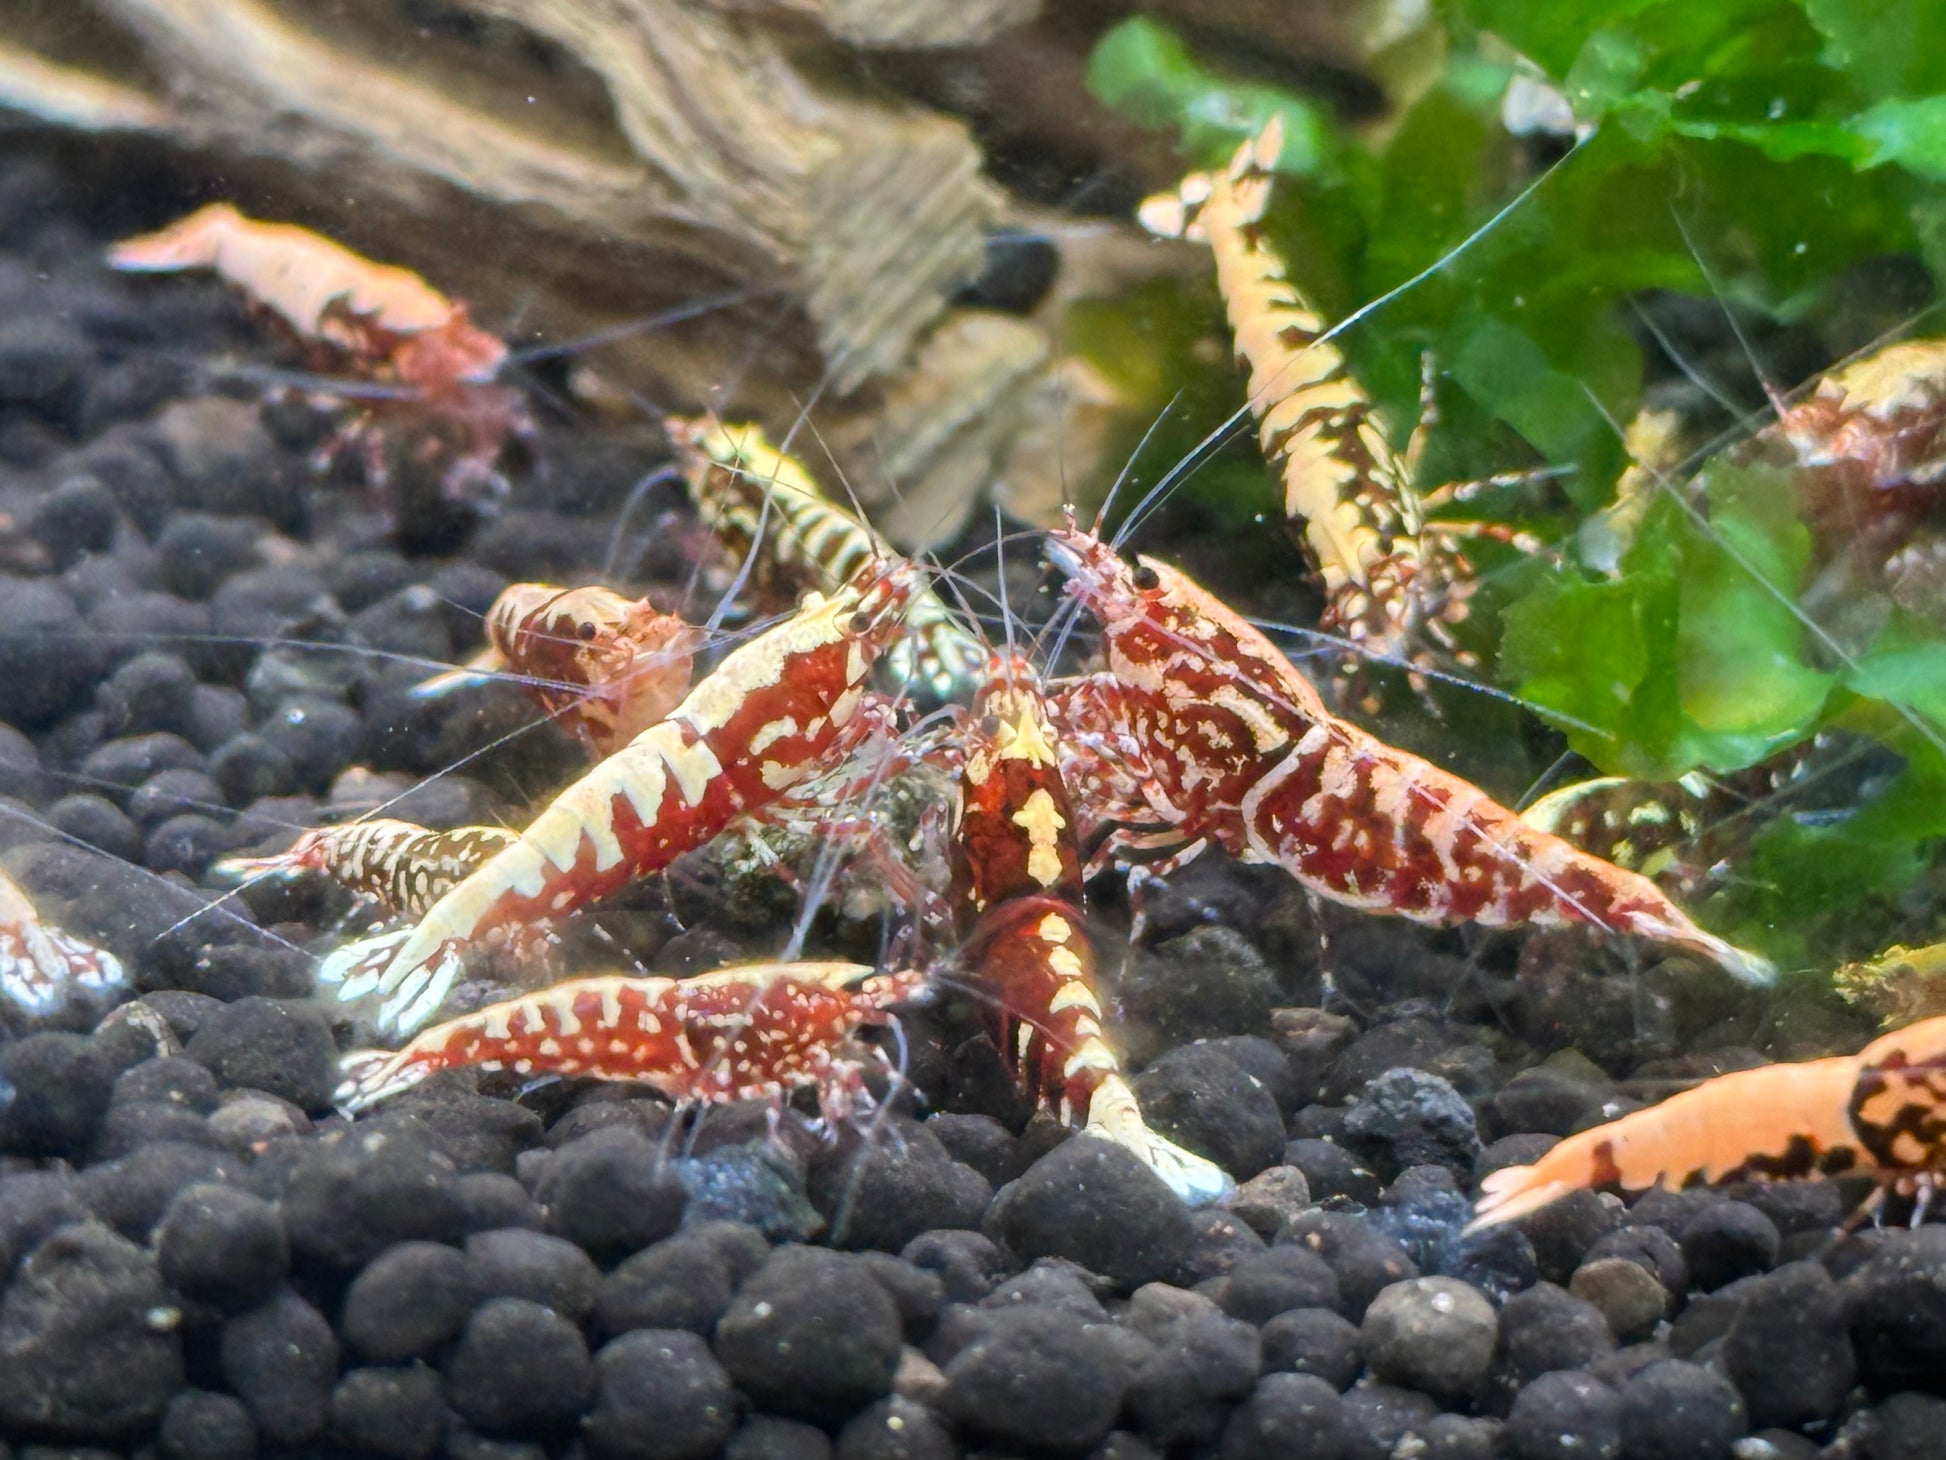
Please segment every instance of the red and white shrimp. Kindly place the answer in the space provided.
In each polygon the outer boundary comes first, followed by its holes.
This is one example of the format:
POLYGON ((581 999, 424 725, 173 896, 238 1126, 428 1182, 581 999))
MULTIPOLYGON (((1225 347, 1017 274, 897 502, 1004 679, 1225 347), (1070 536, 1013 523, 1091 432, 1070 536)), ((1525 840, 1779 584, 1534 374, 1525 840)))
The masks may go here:
POLYGON ((373 419, 389 406, 429 428, 428 455, 451 449, 447 488, 454 491, 495 480, 495 465, 509 439, 532 434, 531 421, 519 392, 493 383, 509 352, 503 341, 471 323, 467 305, 447 298, 409 270, 375 262, 300 226, 251 220, 229 204, 212 203, 152 234, 124 240, 109 253, 114 268, 155 273, 209 268, 243 292, 253 305, 274 317, 321 368, 345 370, 366 381, 402 387, 403 400, 369 399, 324 455, 362 439, 373 486, 386 483, 383 444, 373 419))
POLYGON ((325 876, 392 916, 422 916, 444 895, 516 839, 512 830, 487 826, 471 826, 438 832, 403 820, 376 818, 306 830, 287 851, 260 857, 228 857, 212 865, 213 876, 242 880, 313 873, 325 876))
POLYGON ((1070 576, 1069 591, 1101 621, 1107 669, 1084 694, 1069 687, 1056 702, 1081 760, 1109 757, 1111 765, 1079 768, 1102 801, 1085 807, 1094 826, 1105 829, 1095 866, 1126 856, 1160 855, 1148 867, 1159 875, 1217 844, 1242 861, 1279 865, 1308 888, 1336 902, 1438 925, 1470 921, 1493 927, 1588 925, 1700 952, 1745 982, 1767 982, 1775 973, 1765 961, 1700 928, 1651 883, 1533 827, 1466 781, 1327 713, 1315 688, 1265 636, 1178 570, 1144 557, 1129 565, 1102 541, 1072 526, 1052 535, 1052 555, 1070 576))
POLYGON ((689 691, 695 654, 701 646, 702 631, 676 615, 659 611, 648 598, 632 599, 600 586, 563 588, 547 584, 514 584, 497 596, 485 619, 488 648, 468 664, 420 683, 414 693, 431 697, 458 685, 502 674, 518 675, 547 713, 598 756, 608 756, 668 714, 689 691))
POLYGON ((1946 1015, 1884 1035, 1857 1054, 1730 1072, 1648 1108, 1564 1139, 1533 1165, 1505 1168, 1483 1178, 1473 1229, 1518 1219, 1577 1189, 1612 1186, 1631 1192, 1736 1179, 1761 1180, 1864 1174, 1891 1186, 1924 1183, 1946 1170, 1946 1015))
POLYGON ((895 634, 918 577, 909 564, 880 564, 828 599, 812 593, 795 615, 730 654, 672 713, 595 767, 542 811, 519 837, 440 899, 414 929, 353 943, 329 956, 319 968, 320 982, 339 985, 339 999, 384 995, 378 1018, 382 1029, 411 1031, 431 1018, 458 975, 460 949, 493 930, 555 918, 665 867, 745 816, 760 812, 801 781, 841 762, 885 720, 889 708, 865 689, 872 666, 895 634))
POLYGON ((76 993, 98 998, 125 987, 128 981, 120 961, 109 952, 44 923, 28 897, 11 879, 0 873, 0 994, 28 1015, 39 1016, 58 1012, 76 993))
POLYGON ((814 1085, 827 1120, 849 1116, 862 1094, 861 1070, 873 1054, 851 1040, 862 1026, 886 1023, 888 1008, 917 994, 925 981, 915 972, 880 974, 867 966, 838 962, 786 962, 740 965, 685 979, 610 975, 577 979, 540 992, 484 1008, 425 1030, 400 1049, 355 1052, 345 1058, 337 1103, 349 1112, 361 1110, 415 1085, 436 1071, 460 1067, 534 1075, 581 1076, 646 1083, 679 1106, 752 1099, 780 1102, 799 1086, 814 1085))
POLYGON ((1061 773, 1061 758, 1030 665, 1004 661, 992 669, 974 707, 958 796, 955 840, 955 889, 963 940, 958 959, 968 981, 994 1014, 996 1043, 1041 1103, 1067 1122, 1085 1122, 1087 1131, 1128 1148, 1186 1201, 1198 1204, 1220 1199, 1233 1185, 1221 1168, 1159 1135, 1146 1124, 1107 1032, 1085 912, 1076 815, 1061 773))

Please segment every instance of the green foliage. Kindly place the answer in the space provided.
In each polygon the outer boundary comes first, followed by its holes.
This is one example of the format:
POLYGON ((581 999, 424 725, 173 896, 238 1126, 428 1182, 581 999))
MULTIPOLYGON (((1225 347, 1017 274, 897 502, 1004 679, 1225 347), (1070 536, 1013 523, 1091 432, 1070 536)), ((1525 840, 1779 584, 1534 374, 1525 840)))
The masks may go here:
POLYGON ((1138 15, 1118 24, 1099 41, 1091 57, 1086 79, 1091 94, 1151 127, 1178 130, 1183 153, 1208 165, 1226 158, 1240 142, 1254 135, 1274 116, 1283 119, 1286 145, 1279 167, 1293 173, 1316 173, 1326 165, 1333 147, 1325 111, 1314 101, 1292 91, 1225 79, 1200 64, 1177 36, 1165 26, 1138 15))
MULTIPOLYGON (((1857 311, 1862 267, 1901 254, 1946 277, 1946 9, 1932 0, 1448 0, 1439 17, 1444 68, 1368 137, 1335 124, 1321 104, 1261 82, 1229 79, 1153 19, 1128 20, 1101 40, 1088 74, 1096 97, 1180 138, 1187 165, 1214 166, 1273 112, 1295 138, 1267 227, 1326 316, 1360 315, 1341 344, 1398 433, 1414 420, 1420 361, 1428 351, 1438 368, 1442 419, 1426 463, 1427 481, 1468 478, 1541 462, 1555 469, 1566 509, 1538 524, 1564 541, 1611 501, 1625 458, 1620 429, 1641 403, 1646 363, 1634 305, 1651 290, 1696 297, 1757 329, 1791 327, 1835 359, 1899 320, 1857 311), (1502 109, 1510 84, 1553 87, 1572 114, 1575 133, 1548 144, 1509 134, 1502 109)), ((1946 641, 1937 627, 1895 617, 1862 643, 1841 642, 1809 621, 1799 596, 1822 559, 1785 473, 1720 452, 1683 497, 1666 492, 1647 512, 1611 573, 1564 561, 1526 563, 1483 601, 1502 605, 1497 670, 1603 772, 1658 778, 1748 767, 1832 727, 1869 734, 1904 759, 1904 771, 1848 813, 1776 822, 1760 836, 1717 918, 1788 957, 1819 955, 1834 921, 1865 919, 1927 866, 1946 826, 1946 641)), ((1219 421, 1241 392, 1221 363, 1169 376, 1200 424, 1219 421)), ((1240 493, 1236 520, 1274 509, 1273 487, 1228 457, 1204 494, 1240 493)), ((1209 295, 1173 298, 1195 337, 1216 332, 1209 295)), ((1759 364, 1731 385, 1756 402, 1759 364)), ((1495 621, 1483 611, 1471 629, 1490 636, 1495 621)))

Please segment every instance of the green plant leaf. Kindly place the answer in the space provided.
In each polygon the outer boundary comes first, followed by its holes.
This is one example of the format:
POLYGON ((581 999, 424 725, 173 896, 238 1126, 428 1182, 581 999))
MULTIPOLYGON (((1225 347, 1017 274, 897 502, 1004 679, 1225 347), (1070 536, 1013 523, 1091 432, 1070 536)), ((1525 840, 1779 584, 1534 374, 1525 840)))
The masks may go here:
POLYGON ((1204 67, 1175 32, 1145 16, 1134 16, 1116 25, 1099 40, 1090 56, 1085 83, 1093 96, 1149 127, 1178 132, 1184 151, 1202 167, 1226 163, 1240 143, 1257 134, 1272 117, 1282 119, 1285 139, 1277 170, 1294 175, 1317 175, 1328 171, 1335 148, 1328 114, 1309 98, 1277 87, 1228 79, 1204 67))
POLYGON ((1800 0, 1807 17, 1825 39, 1826 64, 1854 78, 1863 89, 1875 96, 1917 96, 1935 90, 1946 76, 1946 9, 1932 0, 1800 0))

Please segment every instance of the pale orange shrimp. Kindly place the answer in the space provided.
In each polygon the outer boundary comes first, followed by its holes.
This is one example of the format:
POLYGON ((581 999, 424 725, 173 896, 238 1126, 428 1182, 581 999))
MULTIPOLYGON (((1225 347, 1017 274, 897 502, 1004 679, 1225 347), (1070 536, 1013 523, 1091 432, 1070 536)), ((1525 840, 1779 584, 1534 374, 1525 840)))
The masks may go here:
POLYGON ((1946 1167, 1946 1015, 1884 1035, 1857 1054, 1730 1072, 1651 1107, 1564 1139, 1533 1165, 1505 1168, 1483 1178, 1473 1230, 1520 1218, 1575 1190, 1611 1185, 1632 1192, 1659 1186, 1681 1187, 1733 1179, 1767 1179, 1866 1174, 1892 1185, 1926 1178, 1946 1167))
MULTIPOLYGON (((404 388, 394 410, 420 416, 430 431, 429 454, 450 446, 449 490, 495 476, 495 464, 509 438, 531 435, 531 422, 518 391, 492 383, 509 355, 504 341, 472 324, 466 303, 450 300, 410 270, 378 263, 300 226, 251 220, 229 204, 215 202, 152 234, 124 240, 111 250, 110 263, 124 271, 157 272, 210 269, 244 292, 253 305, 275 317, 319 365, 404 388), (458 438, 447 444, 436 439, 442 431, 458 438)), ((376 488, 387 485, 382 442, 372 429, 373 418, 388 402, 381 398, 361 402, 361 411, 323 452, 327 458, 356 441, 366 446, 367 474, 376 488)))

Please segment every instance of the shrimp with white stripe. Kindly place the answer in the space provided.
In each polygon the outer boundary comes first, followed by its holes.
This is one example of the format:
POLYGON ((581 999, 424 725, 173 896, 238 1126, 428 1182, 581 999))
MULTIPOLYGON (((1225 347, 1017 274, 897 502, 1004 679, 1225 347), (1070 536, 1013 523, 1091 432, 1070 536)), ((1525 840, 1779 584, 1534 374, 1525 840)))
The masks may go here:
POLYGON ((796 614, 734 651, 665 718, 596 766, 543 810, 518 838, 439 899, 413 929, 351 944, 323 961, 319 981, 337 985, 341 1001, 383 995, 377 1023, 382 1030, 410 1032, 430 1020, 458 976, 461 949, 491 931, 559 916, 665 867, 746 816, 756 816, 802 781, 841 763, 887 719, 890 707, 865 687, 873 665, 895 635, 918 578, 911 565, 895 560, 876 564, 829 598, 813 592, 796 614))

